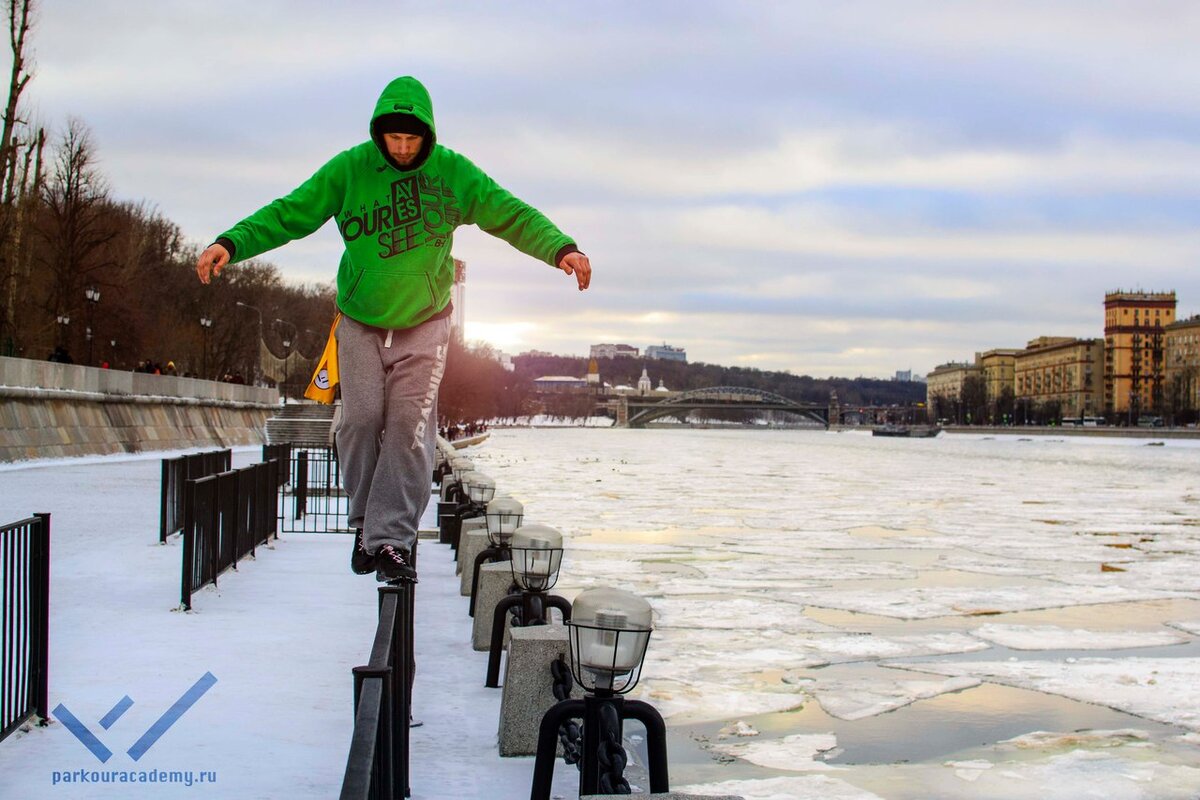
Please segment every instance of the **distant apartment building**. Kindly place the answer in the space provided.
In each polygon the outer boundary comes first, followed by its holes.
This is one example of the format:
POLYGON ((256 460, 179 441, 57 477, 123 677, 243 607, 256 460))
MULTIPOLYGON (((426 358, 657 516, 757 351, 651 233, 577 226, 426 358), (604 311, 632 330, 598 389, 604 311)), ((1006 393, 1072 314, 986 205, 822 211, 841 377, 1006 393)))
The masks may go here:
POLYGON ((1014 375, 1015 397, 1019 405, 1041 407, 1057 404, 1061 418, 1076 418, 1101 414, 1104 408, 1103 373, 1105 360, 1103 340, 1043 336, 1030 341, 1025 349, 1015 353, 1014 375))
POLYGON ((625 344, 599 344, 590 346, 590 359, 630 357, 636 358, 639 354, 638 348, 625 344))
POLYGON ((1163 408, 1166 383, 1165 328, 1175 322, 1176 292, 1114 291, 1105 295, 1104 407, 1109 413, 1126 414, 1131 418, 1163 408))
POLYGON ((981 375, 982 370, 978 365, 965 362, 950 362, 938 366, 926 376, 927 389, 926 400, 928 412, 931 416, 935 416, 950 406, 956 406, 960 401, 964 384, 969 377, 981 375))
POLYGON ((1200 410, 1200 314, 1186 319, 1177 321, 1164 327, 1165 371, 1165 389, 1168 409, 1172 409, 1178 421, 1181 417, 1194 418, 1195 411, 1200 410))
POLYGON ((456 258, 453 259, 455 271, 454 282, 451 291, 451 328, 452 334, 460 343, 463 339, 466 316, 466 265, 464 261, 456 258))
POLYGON ((1010 392, 1014 392, 1015 370, 1015 363, 1018 349, 993 349, 988 351, 975 354, 975 364, 980 367, 986 390, 986 397, 989 407, 994 407, 1001 398, 1006 387, 1010 392))
POLYGON ((658 360, 666 360, 683 362, 687 362, 686 349, 675 347, 664 343, 661 345, 653 345, 646 347, 644 352, 647 359, 658 360))
POLYGON ((896 370, 893 380, 897 382, 911 382, 913 379, 911 370, 906 370, 904 371, 896 370))

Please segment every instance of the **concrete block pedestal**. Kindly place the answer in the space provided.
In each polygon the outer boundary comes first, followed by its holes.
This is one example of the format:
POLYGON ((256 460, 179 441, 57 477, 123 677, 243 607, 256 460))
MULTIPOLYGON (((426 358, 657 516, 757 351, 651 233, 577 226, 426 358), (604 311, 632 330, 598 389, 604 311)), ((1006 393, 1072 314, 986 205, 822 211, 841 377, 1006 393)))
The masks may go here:
MULTIPOLYGON (((478 590, 475 605, 475 614, 473 620, 473 648, 477 651, 488 651, 490 647, 493 616, 496 607, 501 600, 508 596, 509 589, 513 585, 510 561, 481 565, 478 590)), ((504 624, 508 627, 507 616, 504 624)))
POLYGON ((460 540, 460 545, 458 551, 458 570, 460 577, 460 592, 462 596, 470 596, 474 562, 477 555, 490 545, 486 530, 476 530, 464 531, 460 540))
POLYGON ((456 564, 456 575, 472 567, 474 556, 472 555, 470 561, 466 560, 468 555, 464 552, 464 547, 467 543, 469 533, 483 530, 485 543, 487 541, 486 528, 486 519, 482 517, 469 518, 461 522, 459 544, 455 552, 456 564))
MULTIPOLYGON (((499 728, 499 754, 503 757, 536 755, 539 728, 543 716, 558 700, 554 697, 551 664, 561 656, 569 661, 568 633, 565 626, 558 624, 511 628, 503 684, 499 728)), ((574 686, 572 696, 582 698, 582 691, 574 686)))

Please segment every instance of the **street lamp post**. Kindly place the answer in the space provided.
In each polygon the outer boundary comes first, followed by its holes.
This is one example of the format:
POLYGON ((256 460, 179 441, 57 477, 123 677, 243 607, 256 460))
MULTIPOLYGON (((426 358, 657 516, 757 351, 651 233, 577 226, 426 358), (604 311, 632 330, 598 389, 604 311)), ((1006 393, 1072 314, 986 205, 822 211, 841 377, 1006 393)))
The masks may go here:
POLYGON ((284 367, 284 377, 283 382, 285 398, 290 374, 290 357, 291 349, 293 344, 298 344, 298 329, 296 325, 280 318, 275 318, 275 323, 284 325, 290 327, 292 332, 290 336, 283 336, 282 341, 285 348, 284 367))
POLYGON ((59 331, 60 347, 65 347, 67 335, 67 327, 70 323, 70 316, 67 314, 59 314, 57 317, 57 322, 59 326, 59 331))
POLYGON ((93 286, 88 286, 85 290, 85 298, 87 302, 88 319, 86 329, 86 339, 88 343, 88 365, 91 366, 93 362, 93 338, 94 312, 95 306, 100 302, 101 293, 99 289, 93 286))
POLYGON ((204 314, 199 321, 202 328, 203 344, 203 377, 205 380, 209 379, 208 364, 208 346, 209 336, 213 323, 213 319, 204 314))
MULTIPOLYGON (((503 647, 506 619, 512 610, 516 615, 511 625, 518 627, 528 627, 544 625, 550 622, 549 609, 558 608, 565 622, 571 620, 572 606, 567 599, 547 593, 557 581, 563 551, 561 532, 547 525, 534 524, 520 527, 510 537, 510 566, 515 584, 520 590, 519 594, 510 594, 498 602, 493 613, 493 623, 485 685, 490 688, 499 688, 500 653, 503 647)), ((488 510, 490 519, 493 505, 489 504, 488 510)))
POLYGON ((236 305, 253 311, 258 315, 258 338, 255 345, 255 367, 252 371, 252 382, 257 383, 256 377, 258 373, 257 365, 260 359, 259 352, 262 346, 263 332, 263 319, 261 310, 254 306, 244 303, 240 301, 236 301, 236 305))
MULTIPOLYGON (((645 725, 650 793, 667 793, 669 788, 665 724, 660 714, 646 702, 622 697, 637 684, 651 631, 652 610, 645 600, 628 592, 607 588, 592 588, 579 594, 572 605, 572 617, 567 623, 573 681, 586 692, 584 699, 570 699, 570 682, 563 687, 565 698, 547 711, 540 724, 530 799, 550 800, 554 765, 560 726, 572 719, 583 719, 579 795, 631 793, 623 774, 625 762, 622 746, 624 719, 636 719, 645 725)), ((557 684, 559 668, 551 667, 557 684)))

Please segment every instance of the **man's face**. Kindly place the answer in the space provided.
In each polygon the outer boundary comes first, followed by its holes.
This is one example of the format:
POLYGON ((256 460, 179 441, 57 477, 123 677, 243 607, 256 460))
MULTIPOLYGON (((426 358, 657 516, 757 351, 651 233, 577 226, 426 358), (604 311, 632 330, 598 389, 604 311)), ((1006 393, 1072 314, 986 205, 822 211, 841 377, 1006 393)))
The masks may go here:
POLYGON ((401 133, 384 133, 383 138, 389 155, 396 163, 402 166, 408 166, 414 161, 420 152, 423 142, 423 136, 401 133))

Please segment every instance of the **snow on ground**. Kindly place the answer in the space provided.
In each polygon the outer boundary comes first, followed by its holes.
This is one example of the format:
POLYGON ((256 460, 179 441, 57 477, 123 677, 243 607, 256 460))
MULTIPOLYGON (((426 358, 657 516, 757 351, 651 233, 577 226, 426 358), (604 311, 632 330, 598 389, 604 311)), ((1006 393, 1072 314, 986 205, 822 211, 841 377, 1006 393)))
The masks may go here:
MULTIPOLYGON (((211 797, 230 798, 329 798, 339 794, 353 725, 351 667, 367 662, 377 616, 376 582, 348 570, 350 539, 345 535, 287 534, 193 597, 193 613, 178 612, 181 553, 179 537, 158 545, 160 461, 167 453, 12 464, 0 470, 0 521, 10 522, 44 510, 52 513, 52 570, 50 708, 62 704, 115 753, 102 764, 60 722, 14 735, 0 745, 0 797, 127 798, 211 797), (54 774, 84 770, 216 772, 216 785, 54 783, 54 774), (217 681, 136 763, 125 751, 205 672, 217 681), (107 731, 97 723, 126 694, 134 703, 107 731)), ((420 550, 422 582, 417 591, 415 714, 425 725, 412 730, 413 798, 527 798, 533 769, 531 758, 499 759, 495 747, 501 691, 483 688, 487 656, 470 649, 471 628, 448 548, 427 541, 420 550)), ((555 791, 577 787, 577 772, 558 761, 555 791)), ((257 451, 236 451, 235 465, 252 463, 257 451)))
POLYGON ((971 631, 972 635, 993 643, 1018 650, 1110 650, 1178 644, 1190 641, 1189 637, 1178 635, 1168 630, 1150 631, 1098 631, 1078 629, 1067 629, 1056 626, 1041 626, 986 624, 971 631))
POLYGON ((954 662, 893 664, 887 665, 919 671, 952 676, 965 676, 1049 693, 1129 712, 1151 719, 1200 731, 1200 658, 1087 658, 1056 661, 954 662))

